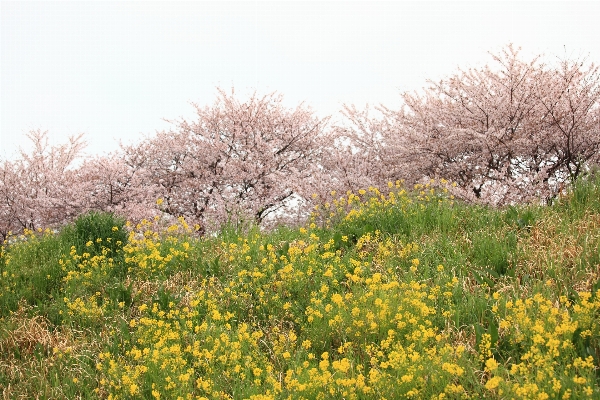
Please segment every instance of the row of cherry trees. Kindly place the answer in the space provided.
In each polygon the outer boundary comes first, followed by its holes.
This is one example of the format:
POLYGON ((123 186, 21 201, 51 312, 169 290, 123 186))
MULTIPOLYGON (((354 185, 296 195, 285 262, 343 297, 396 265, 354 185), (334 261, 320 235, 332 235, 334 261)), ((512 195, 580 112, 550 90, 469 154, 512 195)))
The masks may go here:
POLYGON ((116 154, 88 159, 76 167, 74 162, 85 145, 81 135, 60 146, 49 146, 47 132, 35 131, 28 134, 34 146, 31 152, 21 151, 21 158, 13 162, 4 161, 0 166, 0 236, 5 239, 10 231, 17 232, 24 228, 32 229, 69 222, 77 214, 90 210, 112 211, 133 220, 158 216, 169 218, 184 217, 188 223, 198 225, 201 232, 214 229, 223 223, 249 220, 265 226, 274 224, 283 219, 287 221, 302 219, 306 214, 306 199, 311 198, 311 188, 321 186, 324 174, 320 162, 330 145, 331 132, 325 129, 329 118, 316 118, 310 109, 301 104, 294 109, 284 108, 282 95, 252 96, 243 103, 233 95, 221 90, 215 103, 208 108, 195 105, 197 118, 193 121, 174 121, 171 131, 160 133, 135 145, 125 146, 116 154))
POLYGON ((116 212, 134 220, 155 217, 184 217, 205 233, 228 221, 251 220, 266 227, 282 220, 289 222, 302 220, 314 202, 322 201, 330 191, 347 192, 371 186, 386 187, 388 181, 405 180, 408 185, 423 179, 442 178, 456 182, 455 195, 462 199, 496 205, 547 199, 600 162, 600 72, 596 66, 581 60, 562 60, 545 65, 540 56, 524 62, 514 46, 507 46, 483 68, 463 70, 420 91, 402 94, 403 106, 398 111, 381 106, 373 110, 345 106, 340 123, 330 124, 329 118, 319 118, 303 103, 292 109, 283 106, 281 94, 254 95, 243 101, 221 89, 213 106, 196 106, 196 119, 172 121, 172 128, 132 146, 123 146, 117 154, 75 162, 85 144, 81 135, 60 146, 49 146, 45 131, 30 132, 33 150, 21 153, 19 160, 0 162, 0 237, 5 239, 10 231, 64 224, 80 213, 91 209, 116 212))

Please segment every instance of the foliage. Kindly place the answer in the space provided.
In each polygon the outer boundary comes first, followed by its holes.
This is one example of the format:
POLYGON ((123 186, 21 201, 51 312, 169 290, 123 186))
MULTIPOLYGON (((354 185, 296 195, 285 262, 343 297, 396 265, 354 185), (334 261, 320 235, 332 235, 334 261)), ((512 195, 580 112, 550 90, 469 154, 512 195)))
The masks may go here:
POLYGON ((125 229, 126 220, 111 213, 106 213, 91 211, 77 217, 71 226, 67 226, 63 231, 67 241, 74 245, 78 253, 82 254, 85 250, 92 256, 101 254, 103 247, 115 255, 119 249, 127 243, 127 233, 125 229))
MULTIPOLYGON (((226 229, 220 236, 198 238, 183 217, 167 228, 159 217, 128 225, 128 239, 120 249, 123 259, 113 258, 105 237, 98 253, 93 239, 79 249, 74 241, 75 223, 59 233, 29 231, 2 247, 0 306, 0 383, 4 397, 85 398, 465 398, 595 398, 600 396, 600 275, 598 255, 600 247, 599 181, 584 179, 550 206, 513 206, 502 210, 454 201, 449 183, 430 182, 408 189, 401 182, 390 184, 385 194, 375 188, 323 197, 306 226, 271 231, 226 229), (56 287, 33 303, 29 302, 42 280, 23 285, 24 276, 46 274, 56 287)), ((108 215, 81 216, 100 235, 122 234, 107 227, 117 220, 108 215)))

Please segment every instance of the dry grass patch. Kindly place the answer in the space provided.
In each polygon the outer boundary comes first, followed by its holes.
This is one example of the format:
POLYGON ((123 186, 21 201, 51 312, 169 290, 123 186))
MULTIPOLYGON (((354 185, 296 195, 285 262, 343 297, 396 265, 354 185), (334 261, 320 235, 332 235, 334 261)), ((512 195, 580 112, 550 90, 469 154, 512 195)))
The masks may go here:
POLYGON ((577 291, 589 291, 594 283, 600 278, 600 213, 587 213, 580 219, 573 221, 568 221, 565 216, 554 212, 536 224, 531 229, 530 235, 519 239, 519 246, 521 256, 517 264, 519 272, 544 281, 550 280, 558 284, 562 284, 577 291))
POLYGON ((77 398, 70 389, 68 394, 62 389, 66 388, 61 383, 66 378, 77 381, 94 379, 85 369, 82 365, 93 363, 94 349, 90 348, 92 343, 85 341, 87 336, 81 332, 74 332, 65 327, 54 328, 47 319, 39 315, 31 315, 32 307, 21 304, 16 312, 0 322, 0 386, 2 390, 1 394, 3 399, 52 399, 77 398), (89 362, 83 362, 85 358, 89 362))

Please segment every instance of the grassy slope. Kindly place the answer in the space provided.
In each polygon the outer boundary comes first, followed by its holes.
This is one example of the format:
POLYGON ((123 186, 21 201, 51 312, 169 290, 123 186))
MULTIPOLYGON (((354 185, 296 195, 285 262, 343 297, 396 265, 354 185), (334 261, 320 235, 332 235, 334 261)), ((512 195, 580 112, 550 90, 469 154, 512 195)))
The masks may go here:
POLYGON ((600 179, 584 182, 550 207, 518 207, 498 210, 455 203, 442 192, 424 186, 408 193, 396 186, 386 197, 375 190, 336 198, 315 213, 313 222, 304 229, 282 229, 265 235, 255 230, 242 234, 225 230, 216 238, 195 241, 184 221, 163 231, 149 223, 130 228, 129 237, 120 220, 104 215, 88 215, 58 234, 29 232, 0 255, 0 387, 4 398, 342 398, 583 398, 600 397, 600 301, 596 292, 600 276, 600 179))

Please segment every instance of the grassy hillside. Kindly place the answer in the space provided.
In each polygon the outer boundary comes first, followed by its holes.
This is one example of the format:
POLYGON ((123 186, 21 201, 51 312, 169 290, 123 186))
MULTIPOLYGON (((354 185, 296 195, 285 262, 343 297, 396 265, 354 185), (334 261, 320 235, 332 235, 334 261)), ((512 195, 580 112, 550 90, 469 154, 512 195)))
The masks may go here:
POLYGON ((225 229, 217 238, 196 239, 184 221, 159 230, 159 221, 146 221, 134 227, 107 214, 88 214, 58 233, 29 231, 13 239, 0 253, 0 387, 3 398, 195 399, 199 398, 306 399, 490 398, 561 399, 600 398, 600 178, 588 179, 549 207, 512 207, 501 210, 458 204, 442 191, 423 186, 406 191, 397 183, 386 196, 374 189, 341 196, 333 194, 331 202, 316 210, 311 223, 302 229, 282 229, 265 235, 254 228, 243 234, 225 229))

